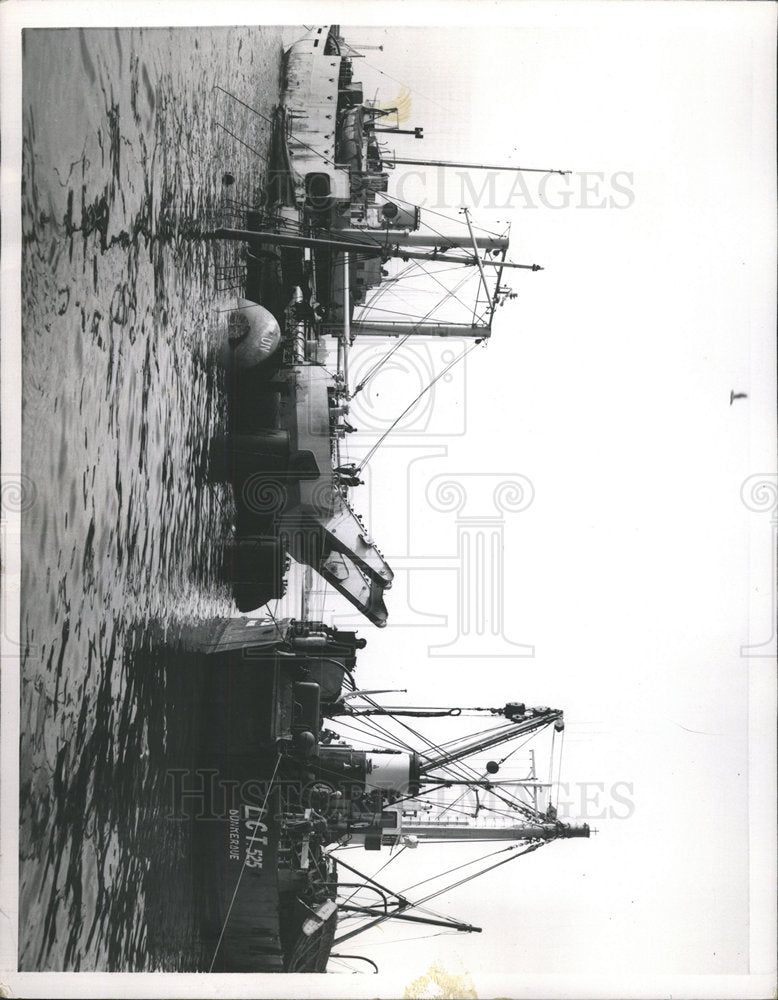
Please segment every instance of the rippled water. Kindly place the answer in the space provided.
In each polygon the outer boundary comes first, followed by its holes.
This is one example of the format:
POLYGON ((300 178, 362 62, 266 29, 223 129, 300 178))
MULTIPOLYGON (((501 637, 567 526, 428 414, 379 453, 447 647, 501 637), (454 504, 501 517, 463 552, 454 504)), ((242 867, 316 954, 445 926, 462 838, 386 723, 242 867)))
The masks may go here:
POLYGON ((198 953, 188 832, 168 818, 166 766, 190 752, 196 713, 195 680, 183 655, 172 662, 158 638, 197 618, 233 610, 219 577, 220 547, 232 517, 228 491, 206 482, 201 472, 209 438, 223 427, 226 414, 221 375, 213 357, 233 295, 218 279, 219 249, 195 238, 208 219, 231 199, 255 204, 261 193, 270 133, 269 124, 214 88, 216 83, 266 115, 279 100, 280 28, 26 31, 24 39, 23 206, 23 471, 35 485, 35 498, 23 517, 19 962, 26 969, 184 969, 196 966, 198 953))

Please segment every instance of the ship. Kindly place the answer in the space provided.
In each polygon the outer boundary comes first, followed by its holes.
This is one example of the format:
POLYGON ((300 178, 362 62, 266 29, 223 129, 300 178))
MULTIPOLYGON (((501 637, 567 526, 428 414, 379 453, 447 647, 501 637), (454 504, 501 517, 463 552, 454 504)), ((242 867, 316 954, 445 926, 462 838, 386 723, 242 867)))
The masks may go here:
MULTIPOLYGON (((351 491, 360 485, 362 468, 342 457, 343 441, 356 430, 349 422, 350 405, 365 385, 352 385, 348 355, 357 338, 377 337, 393 341, 391 353, 411 337, 446 337, 479 343, 490 338, 494 313, 514 292, 502 282, 509 268, 541 269, 507 260, 509 235, 478 234, 466 209, 458 236, 423 227, 422 210, 390 193, 390 174, 402 163, 438 162, 400 158, 388 145, 400 133, 395 109, 364 100, 362 86, 352 78, 356 51, 345 41, 338 26, 313 27, 284 54, 282 98, 273 118, 272 168, 264 204, 222 220, 208 235, 218 242, 240 247, 246 271, 245 287, 229 317, 223 360, 228 374, 229 428, 211 443, 209 468, 213 478, 231 483, 236 506, 235 535, 225 554, 225 572, 239 610, 249 612, 285 595, 291 560, 315 571, 374 625, 384 627, 389 619, 384 596, 394 580, 391 568, 353 504, 351 491), (376 318, 374 303, 388 277, 388 262, 444 262, 479 276, 469 322, 440 320, 432 309, 422 318, 376 318)), ((413 137, 423 138, 423 128, 414 128, 413 137)))
MULTIPOLYGON (((589 828, 562 820, 553 801, 553 769, 541 778, 529 742, 555 739, 565 729, 562 710, 510 701, 497 706, 386 705, 356 680, 357 654, 366 642, 356 634, 311 618, 303 592, 299 617, 278 617, 273 613, 204 622, 197 632, 198 649, 207 662, 202 688, 204 721, 192 774, 182 775, 174 801, 199 803, 193 828, 202 881, 200 915, 203 970, 218 972, 325 972, 347 942, 388 921, 424 924, 472 934, 481 928, 430 909, 430 902, 451 888, 560 840, 589 837, 589 828), (418 847, 433 866, 446 852, 428 845, 481 844, 486 856, 466 862, 467 876, 446 871, 426 876, 422 893, 393 888, 362 871, 356 854, 384 851, 388 861, 418 847), (478 732, 462 720, 480 717, 478 732)), ((509 268, 540 269, 508 260, 508 235, 478 232, 465 209, 459 235, 442 235, 424 224, 421 210, 390 194, 390 174, 404 161, 388 146, 400 133, 396 110, 367 100, 352 73, 359 54, 335 26, 314 26, 285 53, 281 101, 272 119, 271 175, 264 204, 230 214, 206 234, 219 245, 231 247, 246 274, 228 321, 222 356, 227 378, 228 430, 210 443, 210 477, 231 484, 235 507, 234 535, 226 549, 223 568, 239 612, 255 612, 286 594, 291 560, 319 575, 375 627, 385 627, 392 570, 351 501, 364 466, 348 463, 342 446, 352 428, 350 405, 362 386, 352 384, 349 353, 357 337, 379 337, 400 345, 411 337, 446 337, 479 343, 490 338, 494 313, 512 292, 502 281, 509 268), (472 272, 477 287, 469 321, 447 321, 430 309, 425 317, 376 319, 373 304, 389 281, 391 261, 441 262, 472 272)))
POLYGON ((197 869, 202 873, 200 923, 203 970, 215 972, 324 972, 346 943, 388 921, 412 923, 476 934, 480 927, 430 908, 437 897, 559 840, 589 837, 589 826, 562 821, 553 802, 554 772, 565 723, 562 710, 512 700, 496 706, 384 705, 375 691, 359 688, 356 657, 366 640, 322 622, 241 617, 211 620, 200 627, 199 651, 207 663, 201 687, 203 724, 193 770, 176 774, 180 818, 193 820, 197 869), (417 849, 424 865, 423 889, 391 888, 389 871, 379 879, 363 871, 359 855, 382 851, 388 862, 404 851, 417 849), (450 868, 435 870, 451 845, 477 844, 486 853, 450 868), (547 774, 538 775, 539 761, 549 761, 547 774))

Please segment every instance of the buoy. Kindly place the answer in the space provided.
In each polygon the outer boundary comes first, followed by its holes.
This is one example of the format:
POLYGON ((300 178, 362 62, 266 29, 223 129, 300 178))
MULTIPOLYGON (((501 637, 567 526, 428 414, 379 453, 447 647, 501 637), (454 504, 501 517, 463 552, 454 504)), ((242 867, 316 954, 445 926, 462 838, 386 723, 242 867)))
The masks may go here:
POLYGON ((304 755, 310 755, 315 748, 316 744, 315 736, 310 731, 304 730, 296 734, 294 738, 295 744, 304 755))
POLYGON ((243 298, 238 298, 238 307, 229 313, 227 336, 220 351, 220 357, 224 366, 243 369, 252 367, 264 361, 272 355, 280 344, 281 334, 278 322, 270 312, 259 304, 243 298))

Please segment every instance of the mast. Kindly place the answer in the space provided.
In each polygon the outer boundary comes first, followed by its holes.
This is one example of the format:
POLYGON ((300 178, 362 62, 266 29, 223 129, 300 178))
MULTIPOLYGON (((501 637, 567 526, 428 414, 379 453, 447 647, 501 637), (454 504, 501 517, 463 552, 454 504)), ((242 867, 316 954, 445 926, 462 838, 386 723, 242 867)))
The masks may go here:
POLYGON ((402 826, 404 836, 413 835, 424 841, 437 842, 449 841, 468 842, 497 841, 547 841, 556 839, 585 838, 590 837, 590 829, 587 824, 571 825, 555 822, 551 823, 515 824, 491 827, 440 820, 429 822, 417 822, 404 819, 402 826))
MULTIPOLYGON (((472 239, 446 234, 411 232, 407 230, 379 230, 355 227, 350 227, 334 231, 347 238, 369 243, 384 247, 388 242, 407 247, 437 247, 441 250, 446 249, 462 249, 474 246, 472 239)), ((500 251, 507 250, 509 246, 509 237, 475 236, 476 248, 491 251, 500 251)))
POLYGON ((349 350, 351 339, 351 315, 350 298, 351 294, 350 279, 349 252, 345 251, 342 256, 344 299, 344 307, 343 324, 341 332, 342 352, 342 368, 345 390, 347 398, 349 393, 349 350))
POLYGON ((484 271, 482 259, 478 252, 478 245, 467 208, 463 210, 475 253, 476 260, 483 289, 489 304, 490 313, 494 312, 494 304, 489 289, 484 271))
POLYGON ((352 323, 352 333, 361 337, 397 337, 421 334, 428 336, 467 338, 487 338, 491 335, 489 327, 484 325, 456 323, 439 323, 428 321, 423 322, 358 320, 352 323))
POLYGON ((407 135, 411 135, 418 139, 423 139, 423 127, 415 127, 411 129, 401 129, 393 127, 387 127, 373 126, 373 131, 377 133, 386 133, 407 135))
POLYGON ((456 168, 523 172, 536 172, 546 174, 557 174, 565 176, 571 172, 556 169, 530 168, 503 164, 499 165, 472 163, 393 156, 394 164, 401 164, 425 166, 451 167, 456 168))
MULTIPOLYGON (((423 253, 409 249, 398 244, 386 243, 380 245, 373 242, 350 242, 333 238, 328 239, 254 230, 219 227, 209 234, 212 238, 261 244, 275 244, 279 246, 321 248, 352 252, 369 256, 378 256, 388 259, 392 257, 433 261, 443 260, 447 263, 461 264, 473 266, 476 262, 476 256, 442 256, 440 252, 423 253)), ((501 268, 505 267, 535 271, 543 270, 542 266, 503 261, 494 261, 484 259, 483 264, 501 268)))
POLYGON ((528 734, 551 723, 559 730, 564 726, 562 710, 542 710, 534 709, 531 717, 516 721, 516 725, 508 729, 502 729, 487 737, 476 738, 449 752, 440 752, 436 755, 428 752, 426 761, 420 765, 420 778, 429 775, 431 771, 444 767, 473 754, 499 745, 520 735, 528 734))

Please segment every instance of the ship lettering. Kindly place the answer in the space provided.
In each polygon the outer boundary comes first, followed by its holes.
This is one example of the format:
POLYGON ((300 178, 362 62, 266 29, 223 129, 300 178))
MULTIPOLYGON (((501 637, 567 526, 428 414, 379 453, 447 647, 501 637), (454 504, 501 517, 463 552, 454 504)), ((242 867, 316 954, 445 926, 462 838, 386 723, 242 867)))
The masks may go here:
POLYGON ((229 816, 229 860, 239 860, 239 843, 240 839, 239 828, 239 811, 231 808, 229 816))

